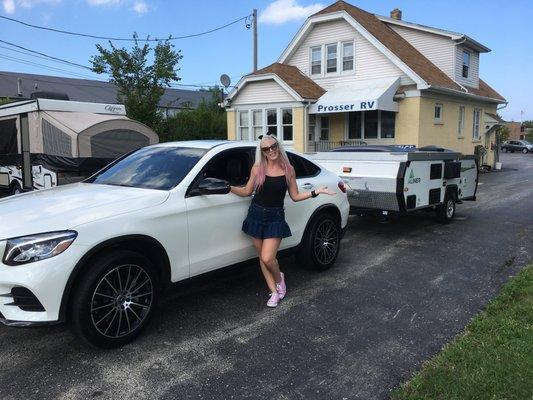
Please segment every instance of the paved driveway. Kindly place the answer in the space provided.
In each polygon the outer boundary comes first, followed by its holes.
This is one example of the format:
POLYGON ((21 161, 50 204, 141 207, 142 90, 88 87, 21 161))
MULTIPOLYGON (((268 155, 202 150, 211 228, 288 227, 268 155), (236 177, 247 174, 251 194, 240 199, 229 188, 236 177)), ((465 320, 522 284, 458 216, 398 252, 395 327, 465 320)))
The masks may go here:
POLYGON ((146 333, 136 342, 118 350, 100 351, 82 346, 63 327, 17 330, 0 327, 0 399, 85 398, 120 399, 162 398, 183 399, 381 399, 419 368, 423 361, 439 352, 498 291, 501 285, 532 259, 533 195, 533 155, 503 154, 504 171, 481 176, 477 202, 459 205, 456 222, 445 226, 435 223, 432 213, 420 213, 380 225, 373 219, 351 218, 336 267, 324 273, 311 273, 300 270, 291 257, 280 260, 288 281, 289 295, 276 310, 265 308, 266 293, 256 265, 245 265, 174 288, 164 300, 159 313, 146 333))

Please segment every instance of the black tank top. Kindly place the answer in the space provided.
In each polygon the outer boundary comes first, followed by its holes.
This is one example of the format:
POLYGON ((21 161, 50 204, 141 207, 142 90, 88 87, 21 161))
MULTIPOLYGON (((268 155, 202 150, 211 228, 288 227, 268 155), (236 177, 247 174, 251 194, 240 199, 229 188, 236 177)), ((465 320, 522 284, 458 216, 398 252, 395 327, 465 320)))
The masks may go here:
POLYGON ((262 186, 256 192, 253 198, 252 202, 263 207, 283 207, 285 194, 287 190, 287 184, 285 175, 272 177, 273 176, 265 176, 265 180, 262 186))

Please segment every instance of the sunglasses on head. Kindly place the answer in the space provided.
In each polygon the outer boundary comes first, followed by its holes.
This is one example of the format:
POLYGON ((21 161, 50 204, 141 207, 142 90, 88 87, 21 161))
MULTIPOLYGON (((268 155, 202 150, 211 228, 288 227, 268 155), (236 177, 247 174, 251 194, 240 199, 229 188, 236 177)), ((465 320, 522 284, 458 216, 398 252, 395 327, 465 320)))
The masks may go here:
POLYGON ((262 152, 267 153, 271 152, 269 151, 274 151, 278 150, 278 143, 275 143, 270 146, 266 147, 261 147, 262 152))

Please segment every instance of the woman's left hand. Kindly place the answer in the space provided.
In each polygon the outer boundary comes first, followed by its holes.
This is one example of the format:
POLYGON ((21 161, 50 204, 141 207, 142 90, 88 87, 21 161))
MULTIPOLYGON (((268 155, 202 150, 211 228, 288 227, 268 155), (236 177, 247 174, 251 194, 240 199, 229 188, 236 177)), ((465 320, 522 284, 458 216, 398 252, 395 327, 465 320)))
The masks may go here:
POLYGON ((335 195, 336 193, 328 189, 328 187, 321 187, 315 190, 316 195, 317 194, 322 194, 335 195))

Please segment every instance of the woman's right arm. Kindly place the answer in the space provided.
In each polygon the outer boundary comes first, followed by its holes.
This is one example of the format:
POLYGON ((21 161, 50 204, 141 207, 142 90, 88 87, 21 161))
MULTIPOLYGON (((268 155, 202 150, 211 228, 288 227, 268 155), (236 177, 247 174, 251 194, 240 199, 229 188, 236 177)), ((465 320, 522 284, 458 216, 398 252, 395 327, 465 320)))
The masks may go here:
POLYGON ((246 197, 250 196, 253 192, 255 179, 257 171, 257 166, 254 165, 251 170, 250 177, 246 185, 242 187, 232 186, 230 186, 230 192, 242 197, 246 197))

